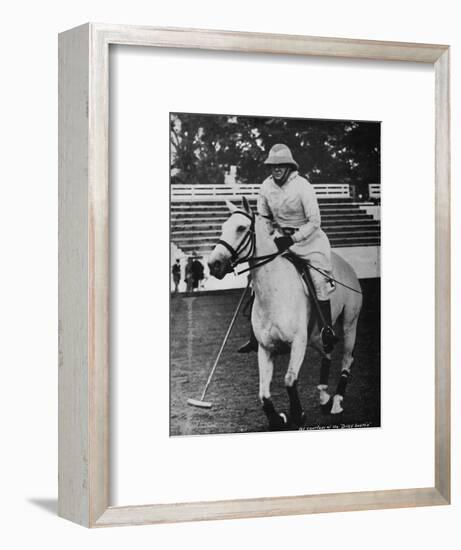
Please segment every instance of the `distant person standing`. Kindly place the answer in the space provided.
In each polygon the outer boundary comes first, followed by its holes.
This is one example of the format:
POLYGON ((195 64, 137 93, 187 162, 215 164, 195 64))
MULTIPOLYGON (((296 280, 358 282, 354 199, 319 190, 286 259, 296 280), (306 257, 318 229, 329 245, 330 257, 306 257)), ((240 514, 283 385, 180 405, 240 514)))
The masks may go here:
POLYGON ((181 277, 181 271, 180 260, 178 259, 177 258, 175 263, 172 267, 172 274, 174 285, 174 291, 175 295, 177 293, 179 289, 179 285, 181 277))
POLYGON ((204 276, 204 267, 197 257, 193 260, 191 268, 192 270, 193 285, 192 283, 193 290, 196 290, 199 286, 200 282, 203 280, 204 276))
POLYGON ((192 268, 193 260, 192 256, 187 259, 187 263, 185 267, 185 274, 186 292, 192 292, 193 288, 193 270, 192 268))

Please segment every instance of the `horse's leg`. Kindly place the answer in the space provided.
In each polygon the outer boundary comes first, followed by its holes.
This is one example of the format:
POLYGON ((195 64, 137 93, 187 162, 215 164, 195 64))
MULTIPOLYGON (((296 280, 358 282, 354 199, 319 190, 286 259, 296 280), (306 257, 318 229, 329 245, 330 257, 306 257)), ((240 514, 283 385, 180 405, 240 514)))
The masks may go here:
POLYGON ((307 343, 305 339, 300 338, 294 340, 292 344, 289 363, 286 375, 285 376, 285 383, 289 397, 291 421, 297 427, 301 427, 305 421, 305 416, 301 405, 297 388, 297 382, 299 371, 304 359, 307 343))
POLYGON ((331 364, 331 354, 323 354, 321 361, 320 376, 319 383, 317 387, 319 391, 319 402, 321 407, 324 412, 330 412, 330 403, 331 397, 327 390, 328 390, 329 377, 331 364))
POLYGON ((350 370, 353 362, 353 353, 355 345, 358 319, 358 315, 348 323, 345 319, 343 330, 344 330, 344 350, 342 360, 340 377, 333 400, 333 403, 331 411, 332 414, 337 414, 343 412, 342 403, 350 374, 350 370))
POLYGON ((259 377, 259 397, 263 406, 263 410, 267 417, 270 430, 278 430, 286 427, 286 416, 282 414, 277 413, 271 399, 270 388, 273 373, 274 361, 271 352, 259 344, 258 353, 259 377))
POLYGON ((318 334, 316 339, 312 339, 308 345, 312 347, 322 356, 321 363, 319 384, 316 386, 319 391, 319 401, 322 411, 326 414, 330 413, 331 409, 331 395, 327 392, 331 363, 331 354, 327 354, 324 352, 322 343, 318 334))

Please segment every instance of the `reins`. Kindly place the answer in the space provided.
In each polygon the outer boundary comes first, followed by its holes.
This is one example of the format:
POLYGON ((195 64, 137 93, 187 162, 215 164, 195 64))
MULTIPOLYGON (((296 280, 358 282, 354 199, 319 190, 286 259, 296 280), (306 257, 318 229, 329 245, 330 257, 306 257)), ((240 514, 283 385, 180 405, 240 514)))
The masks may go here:
POLYGON ((235 250, 229 243, 220 239, 216 243, 223 245, 230 253, 232 262, 231 266, 233 270, 238 265, 251 260, 260 262, 246 269, 236 273, 238 275, 261 266, 271 261, 283 253, 279 251, 274 253, 254 258, 253 257, 255 250, 255 216, 241 210, 232 212, 231 216, 235 214, 240 214, 250 219, 251 223, 250 227, 240 243, 235 250), (250 248, 244 257, 239 257, 249 244, 250 248))
POLYGON ((328 282, 332 282, 332 281, 350 290, 359 294, 363 294, 362 292, 351 287, 335 279, 327 274, 323 271, 321 269, 317 268, 309 263, 307 263, 308 267, 317 271, 326 277, 326 278, 328 282))
MULTIPOLYGON (((283 254, 283 252, 278 251, 278 252, 266 255, 253 258, 252 259, 254 262, 259 261, 259 263, 254 264, 245 269, 240 271, 235 274, 240 275, 248 271, 250 271, 268 263, 275 259, 277 257, 283 254)), ((238 262, 241 263, 243 262, 238 262)), ((239 264, 234 264, 237 265, 239 264)))
MULTIPOLYGON (((230 214, 242 214, 251 220, 250 228, 236 249, 235 249, 228 243, 220 239, 217 243, 222 245, 231 253, 232 269, 236 275, 240 275, 246 272, 251 271, 264 265, 272 261, 287 251, 281 251, 257 257, 251 257, 255 251, 256 243, 255 231, 254 227, 255 223, 255 214, 251 215, 243 211, 239 210, 230 214), (235 267, 240 264, 250 260, 254 261, 251 266, 241 271, 235 272, 235 267), (239 258, 240 253, 249 245, 250 243, 250 249, 245 257, 239 258)), ((327 282, 333 282, 359 294, 363 294, 362 292, 347 285, 337 280, 322 270, 314 266, 308 262, 305 264, 311 269, 313 269, 321 274, 326 278, 327 282)))

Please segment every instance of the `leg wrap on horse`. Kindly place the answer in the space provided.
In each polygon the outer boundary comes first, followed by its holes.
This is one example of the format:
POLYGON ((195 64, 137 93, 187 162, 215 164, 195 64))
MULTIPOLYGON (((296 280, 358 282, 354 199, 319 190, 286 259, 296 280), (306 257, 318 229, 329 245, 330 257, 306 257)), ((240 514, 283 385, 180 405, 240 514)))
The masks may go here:
POLYGON ((272 401, 272 400, 267 398, 263 398, 263 410, 267 416, 277 415, 276 414, 275 408, 272 401))
POLYGON ((280 430, 286 428, 286 416, 277 413, 273 404, 272 400, 267 398, 263 398, 263 410, 267 417, 269 422, 269 428, 272 430, 280 430))
POLYGON ((345 370, 342 370, 339 382, 337 387, 336 394, 339 395, 344 396, 348 380, 350 375, 349 371, 345 370))
POLYGON ((320 379, 319 384, 328 386, 329 376, 331 364, 331 359, 326 357, 323 357, 321 361, 320 375, 320 379))
POLYGON ((325 324, 323 326, 321 330, 322 341, 324 348, 325 353, 330 353, 333 349, 338 340, 334 332, 332 325, 332 320, 331 305, 330 300, 319 300, 318 302, 320 310, 324 319, 325 324))
POLYGON ((292 386, 287 386, 287 392, 289 397, 290 405, 290 413, 292 418, 292 422, 298 427, 302 425, 303 421, 303 410, 300 402, 299 395, 297 389, 297 379, 292 386))

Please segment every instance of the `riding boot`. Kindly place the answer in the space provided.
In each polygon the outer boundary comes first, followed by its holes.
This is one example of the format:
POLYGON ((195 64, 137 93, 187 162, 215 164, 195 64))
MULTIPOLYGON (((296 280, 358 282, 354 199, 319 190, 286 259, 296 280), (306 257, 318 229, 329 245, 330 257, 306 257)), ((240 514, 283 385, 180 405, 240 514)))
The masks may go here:
POLYGON ((325 325, 321 329, 320 333, 325 354, 326 353, 330 353, 333 351, 334 347, 338 340, 333 329, 332 324, 331 304, 330 300, 319 300, 318 303, 322 314, 325 321, 325 325))
POLYGON ((243 345, 238 348, 238 353, 249 353, 253 351, 258 351, 259 345, 254 333, 253 327, 251 323, 251 315, 253 307, 254 299, 254 295, 253 293, 244 308, 244 313, 249 310, 248 316, 250 319, 250 339, 243 345))
POLYGON ((258 347, 259 345, 255 335, 254 332, 252 325, 250 323, 250 339, 245 344, 238 348, 238 353, 249 353, 253 351, 258 351, 258 347))

